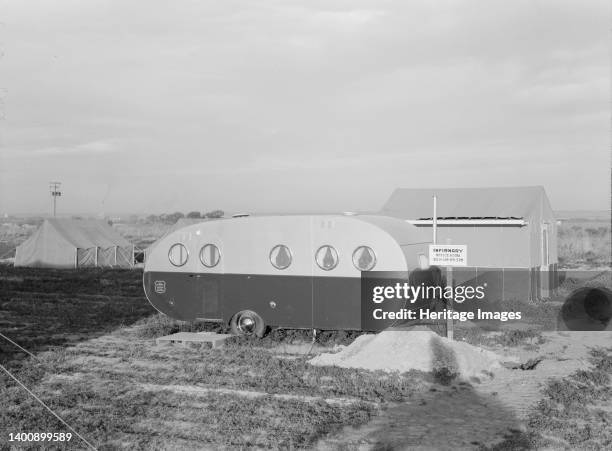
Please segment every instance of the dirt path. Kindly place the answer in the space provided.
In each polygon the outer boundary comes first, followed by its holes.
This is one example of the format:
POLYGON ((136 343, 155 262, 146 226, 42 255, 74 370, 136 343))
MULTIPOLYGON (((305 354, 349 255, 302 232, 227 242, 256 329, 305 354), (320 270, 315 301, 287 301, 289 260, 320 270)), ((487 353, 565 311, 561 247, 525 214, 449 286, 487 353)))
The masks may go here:
POLYGON ((514 413, 493 397, 486 397, 479 394, 468 385, 455 385, 451 387, 437 388, 411 401, 391 406, 363 428, 345 428, 340 434, 322 441, 318 445, 317 450, 346 449, 370 450, 370 449, 457 449, 476 448, 484 444, 491 444, 502 439, 505 435, 522 428, 521 422, 514 413))
POLYGON ((546 342, 536 347, 530 346, 495 350, 510 360, 524 362, 535 357, 544 359, 532 370, 513 370, 504 368, 496 370, 493 378, 478 382, 454 384, 450 387, 434 386, 434 390, 409 401, 391 406, 363 427, 357 428, 347 427, 337 434, 319 441, 317 450, 357 449, 362 450, 385 449, 411 450, 426 449, 475 449, 502 441, 504 437, 525 429, 525 421, 531 407, 535 405, 541 397, 541 390, 550 378, 561 378, 589 365, 588 350, 594 347, 612 345, 612 332, 553 332, 543 334, 546 342))
POLYGON ((546 342, 535 349, 511 348, 501 352, 509 357, 513 357, 522 362, 537 358, 543 359, 533 370, 529 371, 502 369, 495 371, 495 377, 474 385, 475 389, 484 396, 494 395, 520 418, 524 418, 540 398, 540 392, 551 378, 562 378, 580 369, 585 369, 590 365, 588 351, 592 348, 597 347, 612 346, 612 332, 551 332, 542 334, 546 342))

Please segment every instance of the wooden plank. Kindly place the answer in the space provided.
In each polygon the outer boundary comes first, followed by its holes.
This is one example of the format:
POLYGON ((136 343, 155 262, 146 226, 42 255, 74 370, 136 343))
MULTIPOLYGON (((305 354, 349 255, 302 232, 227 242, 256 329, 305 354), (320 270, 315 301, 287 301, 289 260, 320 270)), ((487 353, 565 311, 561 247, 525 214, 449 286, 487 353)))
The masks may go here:
POLYGON ((201 332, 197 333, 189 332, 181 332, 170 335, 156 338, 156 344, 165 344, 180 343, 187 346, 190 343, 196 343, 200 344, 205 343, 210 343, 213 348, 221 347, 226 339, 233 336, 229 334, 219 334, 212 332, 201 332))

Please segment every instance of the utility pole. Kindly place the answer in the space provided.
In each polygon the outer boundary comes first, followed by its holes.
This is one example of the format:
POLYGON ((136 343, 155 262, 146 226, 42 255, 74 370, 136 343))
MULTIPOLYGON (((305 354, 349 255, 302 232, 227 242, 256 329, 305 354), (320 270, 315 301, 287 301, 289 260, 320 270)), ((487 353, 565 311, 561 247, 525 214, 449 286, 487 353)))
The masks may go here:
POLYGON ((53 197, 53 215, 55 218, 56 214, 56 203, 57 197, 58 197, 62 195, 61 191, 59 189, 61 182, 49 182, 51 196, 53 197))

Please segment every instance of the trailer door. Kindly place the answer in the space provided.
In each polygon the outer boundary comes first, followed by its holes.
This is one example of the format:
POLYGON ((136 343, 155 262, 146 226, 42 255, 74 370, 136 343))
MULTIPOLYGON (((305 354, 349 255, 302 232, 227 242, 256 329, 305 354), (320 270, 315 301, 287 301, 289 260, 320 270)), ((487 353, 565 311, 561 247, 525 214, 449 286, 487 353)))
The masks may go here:
POLYGON ((213 320, 218 320, 222 318, 222 314, 220 306, 220 285, 217 275, 199 274, 192 275, 196 294, 195 292, 195 297, 199 306, 198 318, 213 320))

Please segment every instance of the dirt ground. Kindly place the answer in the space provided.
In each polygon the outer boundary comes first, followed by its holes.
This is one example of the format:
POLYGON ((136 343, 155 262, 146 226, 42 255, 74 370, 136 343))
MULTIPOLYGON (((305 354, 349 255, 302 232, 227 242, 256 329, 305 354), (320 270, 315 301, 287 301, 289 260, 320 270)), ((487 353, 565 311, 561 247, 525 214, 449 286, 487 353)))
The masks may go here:
POLYGON ((317 445, 318 450, 352 449, 366 450, 385 449, 423 450, 428 449, 479 449, 492 447, 506 438, 526 429, 527 415, 542 397, 541 391, 551 378, 563 378, 579 369, 589 367, 589 349, 612 346, 612 332, 551 332, 543 334, 545 342, 536 346, 530 343, 522 347, 502 348, 496 346, 491 349, 505 356, 508 362, 526 362, 532 359, 543 359, 531 370, 501 368, 494 371, 493 376, 479 381, 461 382, 448 387, 436 386, 418 395, 415 399, 393 405, 365 425, 357 428, 347 427, 336 435, 322 439, 317 445))
MULTIPOLYGON (((551 378, 562 379, 576 371, 590 368, 589 349, 612 346, 611 332, 546 332, 529 339, 501 344, 492 331, 473 338, 481 339, 484 347, 503 356, 509 366, 539 359, 533 370, 498 368, 488 377, 442 383, 426 373, 385 374, 347 368, 315 367, 306 363, 314 354, 333 351, 339 336, 314 345, 294 338, 282 341, 283 333, 273 334, 262 340, 237 340, 222 349, 156 345, 153 338, 174 331, 167 319, 152 321, 150 307, 141 294, 140 273, 104 271, 59 273, 55 271, 9 268, 0 273, 0 323, 5 333, 36 354, 36 358, 25 358, 7 342, 0 346, 2 364, 14 370, 28 387, 100 449, 229 449, 243 448, 303 449, 494 449, 500 443, 527 430, 529 413, 542 397, 542 390, 551 378)), ((0 374, 0 449, 8 448, 8 432, 60 431, 66 430, 16 384, 0 374)), ((553 449, 577 447, 560 440, 553 449)), ((359 335, 343 335, 342 343, 346 345, 359 335)), ((68 448, 82 450, 82 444, 75 439, 68 448)), ((608 405, 600 408, 601 415, 612 416, 608 405)), ((300 337, 288 330, 284 336, 300 337)))
MULTIPOLYGON (((232 449, 248 447, 281 448, 308 448, 321 436, 339 429, 344 425, 365 423, 388 399, 399 399, 423 389, 424 382, 412 388, 399 376, 381 383, 377 376, 357 371, 337 371, 333 369, 309 369, 303 354, 313 348, 307 344, 262 348, 239 345, 225 349, 213 349, 175 345, 156 345, 153 339, 139 337, 137 324, 62 350, 38 353, 39 361, 21 367, 20 375, 29 388, 100 449, 232 449)), ((2 377, 3 388, 0 392, 0 404, 11 407, 0 412, 0 444, 4 447, 9 432, 44 430, 58 431, 64 429, 18 386, 2 377)), ((82 444, 74 440, 70 448, 80 450, 82 444)))
MULTIPOLYGON (((446 386, 419 376, 405 380, 411 386, 402 402, 361 395, 359 389, 342 392, 335 387, 325 388, 325 381, 333 381, 334 375, 320 377, 314 388, 292 381, 293 373, 279 374, 276 383, 266 382, 275 376, 259 374, 262 368, 254 364, 251 372, 244 364, 245 352, 231 347, 223 351, 173 345, 156 345, 153 340, 138 337, 136 325, 75 345, 50 361, 52 353, 41 353, 41 359, 53 369, 34 385, 32 389, 104 449, 232 449, 236 446, 311 448, 321 450, 359 449, 481 449, 493 446, 508 436, 524 430, 526 414, 541 396, 540 391, 550 377, 562 377, 588 365, 588 351, 590 347, 609 346, 612 342, 612 334, 607 332, 574 332, 546 333, 542 344, 508 348, 492 347, 511 362, 525 362, 533 358, 543 358, 533 370, 497 369, 491 378, 467 381, 457 380, 446 386), (312 409, 309 421, 315 418, 334 423, 334 428, 311 431, 295 443, 273 440, 272 436, 300 437, 300 428, 305 428, 294 415, 305 410, 307 405, 312 409), (330 414, 330 408, 347 409, 355 416, 367 406, 370 414, 356 422, 330 414), (237 405, 244 415, 262 415, 258 424, 224 414, 237 405), (282 424, 279 415, 287 417, 296 430, 286 431, 287 424, 282 424), (236 366, 231 366, 232 353, 236 354, 236 366), (124 397, 125 403, 111 398, 124 397), (279 429, 272 426, 277 421, 279 429)), ((268 348, 251 348, 245 351, 255 359, 292 362, 300 361, 306 353, 329 352, 329 348, 302 343, 268 348)), ((26 405, 35 405, 16 387, 12 395, 26 405)), ((33 418, 30 425, 40 423, 40 418, 33 418)), ((368 379, 363 382, 364 387, 373 381, 368 379)))

